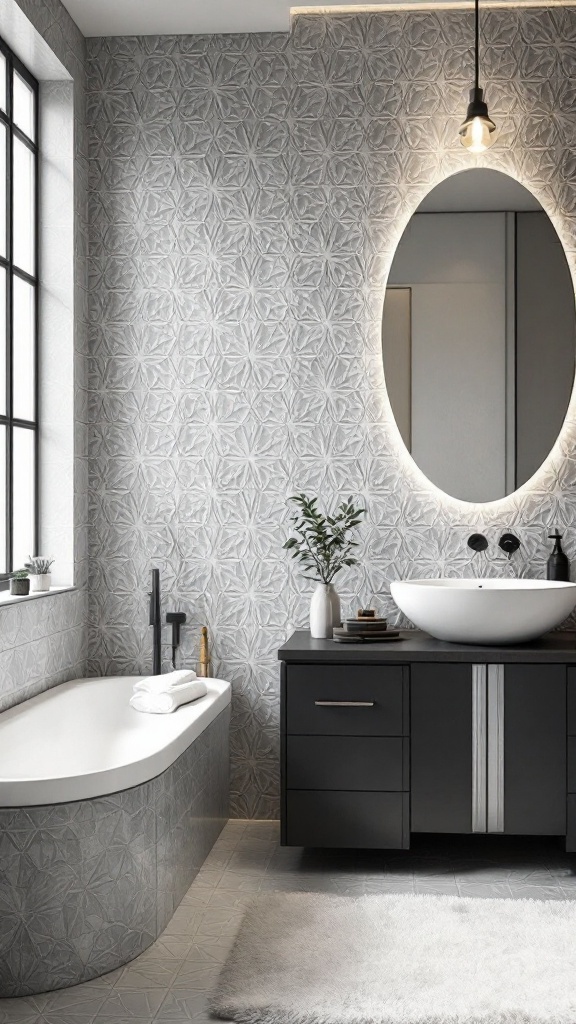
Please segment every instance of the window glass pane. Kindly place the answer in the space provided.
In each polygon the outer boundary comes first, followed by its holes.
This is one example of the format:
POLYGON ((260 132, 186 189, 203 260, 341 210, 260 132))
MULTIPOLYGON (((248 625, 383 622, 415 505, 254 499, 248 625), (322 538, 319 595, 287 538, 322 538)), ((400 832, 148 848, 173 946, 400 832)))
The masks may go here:
POLYGON ((14 416, 21 419, 31 420, 35 419, 35 343, 35 288, 15 275, 13 280, 13 408, 14 416))
POLYGON ((7 86, 7 68, 6 59, 3 54, 0 54, 0 108, 6 112, 7 86))
POLYGON ((6 427, 0 424, 0 573, 4 573, 8 571, 6 563, 6 458, 6 427))
POLYGON ((35 274, 34 247, 35 242, 34 231, 34 155, 27 146, 14 136, 13 149, 13 200, 14 204, 13 217, 13 257, 15 265, 30 274, 35 274))
POLYGON ((21 568, 30 555, 34 555, 34 512, 35 488, 34 484, 35 432, 24 428, 13 427, 13 569, 21 568))
POLYGON ((14 72, 13 81, 13 119, 15 123, 30 139, 34 141, 34 131, 35 97, 34 92, 31 88, 17 72, 14 72))
POLYGON ((0 122, 0 255, 6 258, 6 163, 7 141, 7 131, 3 122, 0 122))
POLYGON ((0 415, 6 415, 7 410, 6 405, 6 272, 4 268, 0 267, 0 415))

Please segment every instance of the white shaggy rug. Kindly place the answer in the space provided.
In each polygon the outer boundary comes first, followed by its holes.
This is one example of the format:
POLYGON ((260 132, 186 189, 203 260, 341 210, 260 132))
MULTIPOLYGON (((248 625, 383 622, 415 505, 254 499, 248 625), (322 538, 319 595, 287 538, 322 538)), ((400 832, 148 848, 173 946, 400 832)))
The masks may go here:
POLYGON ((576 902, 464 898, 425 895, 371 896, 356 898, 297 893, 260 896, 247 911, 232 951, 222 973, 210 1009, 215 1016, 247 1024, 576 1024, 576 902))

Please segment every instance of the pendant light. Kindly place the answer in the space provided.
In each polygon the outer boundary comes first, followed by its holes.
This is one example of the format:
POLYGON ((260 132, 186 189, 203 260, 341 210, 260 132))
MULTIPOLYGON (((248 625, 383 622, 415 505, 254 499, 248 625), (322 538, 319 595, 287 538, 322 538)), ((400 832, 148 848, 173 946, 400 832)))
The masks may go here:
POLYGON ((475 0, 475 81, 474 88, 470 90, 470 101, 467 111, 466 118, 459 130, 460 140, 463 146, 473 153, 481 153, 491 146, 495 140, 496 126, 489 116, 487 105, 483 98, 483 89, 479 87, 479 0, 475 0))

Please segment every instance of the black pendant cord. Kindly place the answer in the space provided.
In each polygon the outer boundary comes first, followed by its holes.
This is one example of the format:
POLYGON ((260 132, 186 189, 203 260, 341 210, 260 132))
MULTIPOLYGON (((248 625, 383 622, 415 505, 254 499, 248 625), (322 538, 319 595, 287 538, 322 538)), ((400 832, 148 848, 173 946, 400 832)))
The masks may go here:
POLYGON ((479 86, 479 0, 475 0, 475 89, 478 90, 479 86))

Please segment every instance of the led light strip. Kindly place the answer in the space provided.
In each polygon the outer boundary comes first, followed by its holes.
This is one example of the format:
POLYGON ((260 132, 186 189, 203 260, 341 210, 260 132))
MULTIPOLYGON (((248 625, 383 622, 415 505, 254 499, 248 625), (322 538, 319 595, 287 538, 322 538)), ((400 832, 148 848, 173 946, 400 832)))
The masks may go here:
MULTIPOLYGON (((474 3, 469 0, 453 0, 453 2, 440 2, 436 3, 431 0, 424 0, 418 2, 371 4, 357 4, 327 5, 315 7, 307 6, 299 6, 290 8, 290 18, 301 15, 319 15, 377 13, 411 11, 460 10, 474 10, 474 3)), ((543 9, 559 7, 576 7, 574 0, 550 0, 546 3, 541 0, 483 0, 482 8, 539 8, 543 9)))

